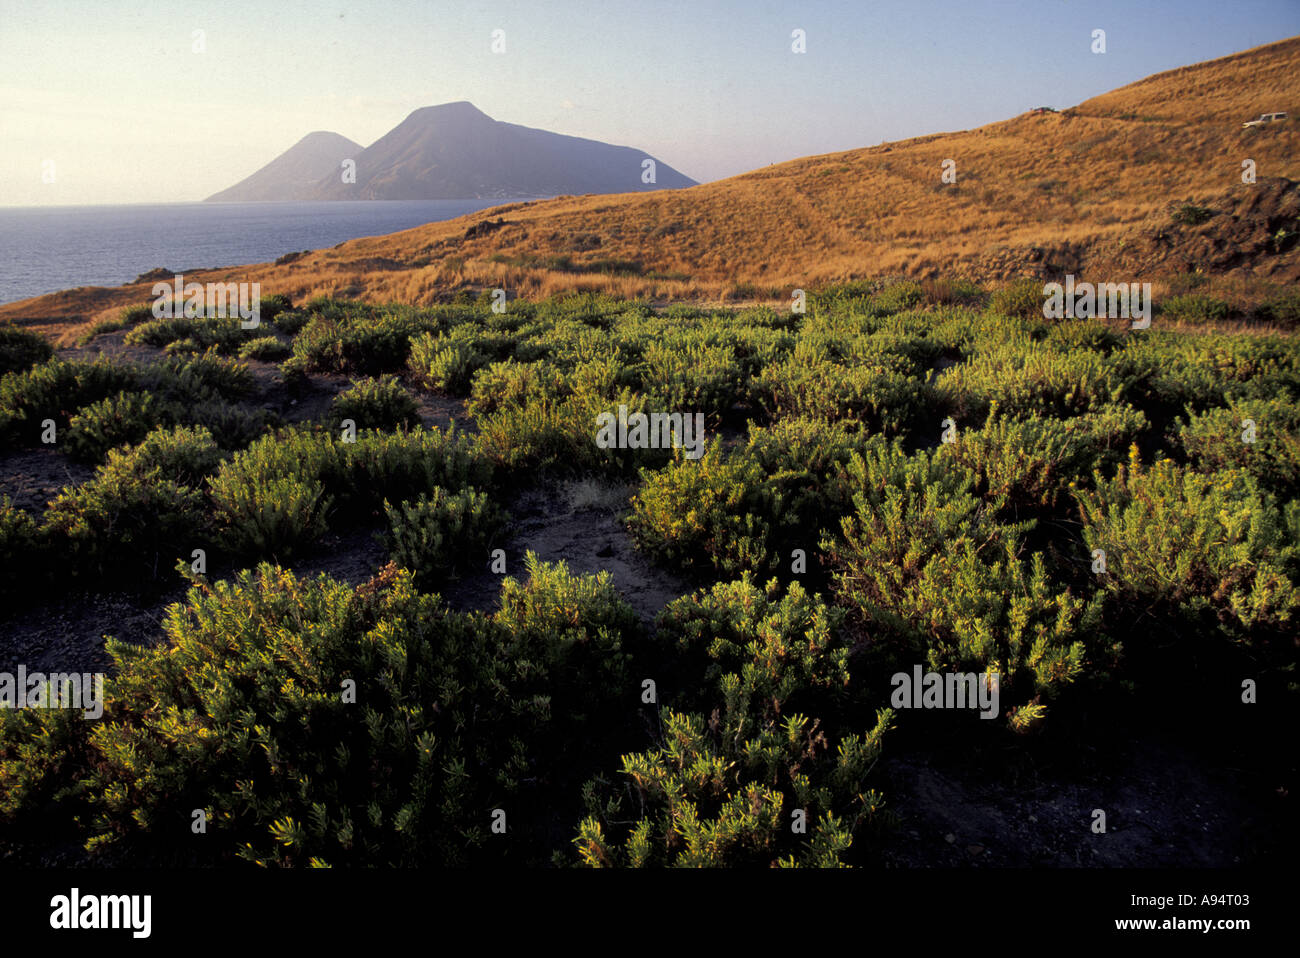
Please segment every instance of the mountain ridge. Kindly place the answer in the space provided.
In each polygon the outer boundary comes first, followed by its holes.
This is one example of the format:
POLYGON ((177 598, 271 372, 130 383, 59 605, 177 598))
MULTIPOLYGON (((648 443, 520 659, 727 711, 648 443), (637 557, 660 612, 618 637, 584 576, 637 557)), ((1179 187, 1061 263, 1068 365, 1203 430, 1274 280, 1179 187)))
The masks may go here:
POLYGON ((303 147, 308 137, 247 179, 208 198, 208 202, 277 199, 300 200, 421 200, 486 198, 518 199, 570 194, 628 192, 686 188, 697 183, 667 164, 636 149, 495 120, 465 99, 418 108, 368 147, 352 144, 349 156, 336 156, 333 165, 321 167, 313 182, 289 181, 280 176, 284 196, 267 196, 275 177, 268 171, 292 165, 285 159, 303 147), (653 162, 654 182, 642 181, 645 162, 653 162), (349 171, 341 163, 350 157, 356 165, 349 171))
POLYGON ((342 161, 361 152, 363 148, 352 140, 330 131, 312 131, 283 153, 239 182, 206 198, 203 202, 236 202, 304 200, 316 184, 339 169, 342 161))

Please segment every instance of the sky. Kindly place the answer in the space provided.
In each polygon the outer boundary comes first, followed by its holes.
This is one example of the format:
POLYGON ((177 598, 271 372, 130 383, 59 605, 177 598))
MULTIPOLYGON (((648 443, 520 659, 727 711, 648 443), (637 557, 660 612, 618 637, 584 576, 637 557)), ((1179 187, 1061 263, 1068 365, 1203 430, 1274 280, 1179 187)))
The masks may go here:
POLYGON ((419 107, 466 99, 495 119, 635 147, 700 181, 720 179, 776 162, 939 132, 969 129, 1043 105, 1063 108, 1158 72, 1300 34, 1300 0, 801 0, 795 3, 766 0, 526 0, 519 2, 416 0, 170 0, 0 0, 0 206, 197 201, 246 177, 314 130, 331 130, 368 146, 419 107), (1106 53, 1092 53, 1094 29, 1106 31, 1106 53), (804 31, 806 53, 792 52, 794 30, 804 31), (493 32, 503 30, 504 52, 493 52, 493 32))

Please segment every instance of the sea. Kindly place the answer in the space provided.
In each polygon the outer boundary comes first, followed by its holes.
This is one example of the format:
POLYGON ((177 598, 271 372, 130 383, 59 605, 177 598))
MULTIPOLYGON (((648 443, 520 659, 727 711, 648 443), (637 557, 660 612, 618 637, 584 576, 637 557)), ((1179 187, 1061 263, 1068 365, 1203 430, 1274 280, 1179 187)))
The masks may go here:
POLYGON ((153 269, 163 268, 172 273, 271 261, 287 253, 331 247, 346 240, 395 232, 463 215, 518 200, 470 199, 463 200, 206 203, 23 207, 0 207, 0 304, 79 286, 112 286, 124 284, 153 269))

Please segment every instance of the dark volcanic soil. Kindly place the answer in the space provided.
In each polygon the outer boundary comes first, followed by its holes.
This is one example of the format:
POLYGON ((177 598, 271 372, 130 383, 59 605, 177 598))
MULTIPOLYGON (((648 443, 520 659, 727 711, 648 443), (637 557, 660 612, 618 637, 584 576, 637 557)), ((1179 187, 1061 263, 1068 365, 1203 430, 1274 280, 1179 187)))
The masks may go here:
MULTIPOLYGON (((596 480, 581 480, 525 491, 510 506, 510 538, 502 545, 506 552, 506 575, 524 578, 524 555, 530 550, 545 562, 565 561, 572 573, 593 574, 608 570, 614 586, 637 613, 644 626, 650 628, 657 613, 670 601, 693 590, 685 580, 657 567, 636 551, 621 519, 626 512, 631 488, 596 480)), ((448 584, 441 592, 452 608, 490 611, 495 608, 502 575, 487 569, 448 584)))

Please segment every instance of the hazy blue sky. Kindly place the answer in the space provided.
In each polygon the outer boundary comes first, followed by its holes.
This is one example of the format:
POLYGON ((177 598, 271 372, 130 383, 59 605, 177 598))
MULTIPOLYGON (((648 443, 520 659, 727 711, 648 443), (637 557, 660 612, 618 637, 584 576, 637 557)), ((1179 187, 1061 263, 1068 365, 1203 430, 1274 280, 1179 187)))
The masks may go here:
POLYGON ((333 130, 368 146, 418 107, 465 98, 497 119, 640 148, 699 180, 719 179, 774 162, 930 133, 971 128, 1044 104, 1063 108, 1146 75, 1300 34, 1300 0, 983 0, 803 0, 494 2, 247 0, 41 0, 0 0, 0 205, 181 201, 200 199, 243 178, 313 130, 333 130), (1106 30, 1107 54, 1090 52, 1092 30, 1106 30), (807 53, 791 53, 791 31, 806 30, 807 53), (490 52, 494 29, 505 30, 506 53, 490 52), (204 30, 205 52, 192 52, 194 30, 204 30), (55 182, 41 182, 46 160, 54 162, 55 182))

